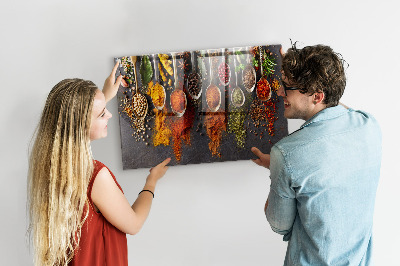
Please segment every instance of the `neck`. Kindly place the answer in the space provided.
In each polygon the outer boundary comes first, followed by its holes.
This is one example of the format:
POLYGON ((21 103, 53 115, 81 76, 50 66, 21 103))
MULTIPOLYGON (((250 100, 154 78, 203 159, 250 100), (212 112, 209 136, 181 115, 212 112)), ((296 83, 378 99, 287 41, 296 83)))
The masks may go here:
POLYGON ((324 104, 316 104, 315 106, 310 112, 306 118, 305 121, 309 120, 309 119, 321 111, 327 108, 328 107, 324 104))

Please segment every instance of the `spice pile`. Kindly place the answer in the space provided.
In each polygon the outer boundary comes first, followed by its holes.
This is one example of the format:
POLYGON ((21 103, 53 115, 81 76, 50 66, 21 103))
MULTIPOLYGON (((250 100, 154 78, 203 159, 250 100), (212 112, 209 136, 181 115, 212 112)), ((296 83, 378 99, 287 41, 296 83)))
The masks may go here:
POLYGON ((212 84, 207 88, 206 95, 206 101, 209 108, 214 112, 218 110, 221 100, 221 93, 219 89, 216 85, 212 84))
POLYGON ((202 81, 200 76, 198 73, 192 72, 194 73, 189 74, 188 79, 188 86, 187 88, 189 93, 193 96, 198 96, 200 92, 202 85, 202 81))
POLYGON ((220 64, 218 68, 218 73, 220 81, 223 85, 227 85, 229 83, 230 79, 231 73, 229 65, 224 62, 220 64))
POLYGON ((228 119, 228 128, 227 132, 229 133, 233 133, 235 136, 236 142, 238 147, 243 148, 245 148, 245 142, 247 134, 246 130, 244 126, 244 122, 247 115, 247 113, 242 110, 237 110, 239 111, 230 112, 228 119))
POLYGON ((271 95, 271 87, 267 79, 263 78, 262 78, 258 81, 257 86, 257 94, 258 98, 262 101, 266 101, 270 99, 271 95))
POLYGON ((243 71, 243 84, 248 91, 252 90, 252 89, 255 84, 256 78, 254 70, 252 66, 251 65, 247 65, 243 71))
POLYGON ((172 135, 173 146, 173 150, 176 160, 179 161, 181 160, 182 152, 182 142, 187 145, 191 145, 191 138, 190 131, 193 126, 194 118, 194 109, 193 105, 189 103, 186 111, 183 117, 172 116, 170 122, 170 127, 172 135))
POLYGON ((238 87, 236 87, 232 92, 232 103, 237 107, 239 107, 243 105, 245 98, 244 94, 240 88, 238 87))
POLYGON ((156 110, 155 113, 155 122, 153 132, 154 130, 153 139, 153 145, 156 146, 163 145, 167 146, 170 145, 170 140, 172 133, 170 129, 168 127, 166 121, 167 116, 167 112, 166 108, 161 109, 163 110, 156 110))
MULTIPOLYGON (((254 126, 259 129, 263 129, 260 127, 265 127, 271 137, 275 135, 274 124, 278 118, 277 113, 277 108, 276 103, 279 101, 277 97, 273 97, 276 99, 272 100, 272 99, 266 102, 260 101, 259 99, 255 99, 250 106, 250 117, 254 126)), ((259 132, 255 131, 249 131, 260 137, 260 140, 263 136, 263 131, 259 132)))
POLYGON ((204 126, 205 124, 207 134, 210 140, 208 145, 210 151, 213 157, 214 156, 221 157, 220 149, 220 145, 224 131, 226 131, 226 118, 225 113, 206 113, 204 120, 204 126))
MULTIPOLYGON (((131 123, 131 127, 135 130, 134 131, 132 135, 135 139, 137 141, 145 141, 145 134, 147 129, 149 129, 148 125, 146 124, 145 126, 145 120, 144 118, 138 119, 134 112, 133 100, 129 98, 129 97, 125 91, 124 93, 124 97, 121 102, 121 113, 125 113, 130 119, 131 123)), ((148 144, 147 142, 146 145, 148 144)))
POLYGON ((165 93, 164 89, 158 82, 154 84, 152 80, 149 84, 148 92, 147 93, 151 96, 153 103, 157 109, 162 109, 165 103, 166 96, 165 93))
POLYGON ((183 91, 179 89, 175 89, 171 95, 171 99, 170 97, 171 102, 171 106, 172 110, 176 113, 181 113, 185 112, 186 106, 186 97, 183 91))
POLYGON ((147 111, 147 100, 145 96, 141 93, 135 93, 132 97, 133 110, 137 117, 140 118, 144 117, 146 115, 147 111))

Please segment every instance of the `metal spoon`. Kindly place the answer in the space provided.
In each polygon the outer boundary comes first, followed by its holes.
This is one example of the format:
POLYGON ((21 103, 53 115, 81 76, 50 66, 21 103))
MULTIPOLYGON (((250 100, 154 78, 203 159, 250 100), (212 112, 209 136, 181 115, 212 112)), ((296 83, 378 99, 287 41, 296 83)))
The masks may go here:
POLYGON ((260 64, 261 77, 257 84, 257 97, 262 101, 266 101, 270 99, 271 95, 271 89, 269 90, 269 94, 267 98, 263 98, 258 95, 258 88, 260 84, 265 83, 269 85, 269 84, 268 80, 264 77, 263 73, 262 62, 262 48, 263 47, 259 46, 260 64))
POLYGON ((172 53, 173 66, 174 76, 175 89, 174 90, 171 94, 170 101, 171 108, 174 114, 178 117, 182 117, 184 114, 186 110, 187 102, 186 95, 180 87, 179 89, 177 75, 176 56, 177 56, 176 53, 172 53), (182 94, 184 98, 184 102, 185 102, 183 111, 179 112, 181 110, 174 110, 173 106, 172 105, 172 97, 174 93, 182 93, 182 94))
POLYGON ((248 71, 252 72, 254 79, 254 83, 252 87, 251 88, 247 88, 247 86, 244 86, 245 88, 248 92, 252 92, 254 90, 256 83, 256 72, 254 68, 251 64, 250 59, 250 51, 247 51, 247 60, 249 63, 242 71, 242 82, 244 85, 244 73, 246 73, 248 71))
POLYGON ((158 81, 159 76, 157 70, 158 72, 158 67, 156 58, 157 56, 156 54, 152 54, 154 62, 154 69, 153 82, 153 86, 157 86, 155 85, 161 86, 162 89, 164 94, 163 104, 161 106, 157 106, 153 100, 153 103, 156 109, 161 110, 162 110, 165 105, 166 97, 166 92, 164 86, 161 85, 158 81))
POLYGON ((138 119, 144 119, 145 115, 146 116, 148 108, 148 105, 147 98, 139 91, 138 86, 137 71, 136 67, 137 57, 135 56, 131 56, 132 63, 133 65, 135 80, 135 90, 132 96, 133 104, 133 108, 135 115, 138 119), (138 101, 143 101, 144 105, 144 110, 139 110, 144 112, 142 112, 138 114, 136 109, 137 109, 135 105, 135 100, 138 101))
POLYGON ((242 90, 238 85, 237 79, 236 64, 236 57, 235 50, 233 47, 233 59, 235 75, 235 86, 231 93, 231 101, 235 107, 240 107, 244 104, 245 100, 245 96, 242 90), (239 92, 242 96, 243 99, 241 103, 236 103, 233 98, 235 91, 239 91, 239 92))
POLYGON ((210 83, 208 87, 207 86, 206 95, 206 101, 208 106, 212 112, 216 112, 219 108, 221 104, 221 93, 219 87, 214 84, 213 83, 213 68, 211 60, 211 53, 212 52, 208 51, 208 57, 210 69, 210 83), (219 94, 219 102, 213 109, 209 102, 207 98, 208 98, 207 96, 210 92, 213 87, 216 87, 219 94))

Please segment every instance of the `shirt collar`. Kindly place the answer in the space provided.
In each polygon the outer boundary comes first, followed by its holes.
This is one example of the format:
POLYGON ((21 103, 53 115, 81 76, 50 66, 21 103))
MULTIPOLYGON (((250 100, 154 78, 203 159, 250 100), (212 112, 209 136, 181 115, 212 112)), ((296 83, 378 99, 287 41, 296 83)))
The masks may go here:
POLYGON ((322 110, 316 114, 304 123, 300 128, 301 129, 313 123, 327 120, 335 118, 343 115, 349 111, 349 109, 347 109, 341 105, 336 106, 327 108, 326 108, 322 110))

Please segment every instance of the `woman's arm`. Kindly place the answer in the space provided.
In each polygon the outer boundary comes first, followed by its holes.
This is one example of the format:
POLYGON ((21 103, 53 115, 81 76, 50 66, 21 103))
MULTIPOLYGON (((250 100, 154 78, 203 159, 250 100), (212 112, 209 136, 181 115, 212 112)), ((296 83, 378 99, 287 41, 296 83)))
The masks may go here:
MULTIPOLYGON (((91 195, 93 202, 107 220, 117 228, 123 232, 133 235, 139 232, 148 216, 152 204, 153 196, 150 192, 146 191, 139 194, 132 207, 122 192, 115 183, 113 178, 107 168, 104 168, 100 170, 94 182, 91 195)), ((168 168, 166 165, 170 162, 170 158, 166 159, 166 160, 150 170, 150 173, 146 180, 146 183, 143 189, 152 191, 154 193, 157 181, 162 177, 163 177, 168 168)))

